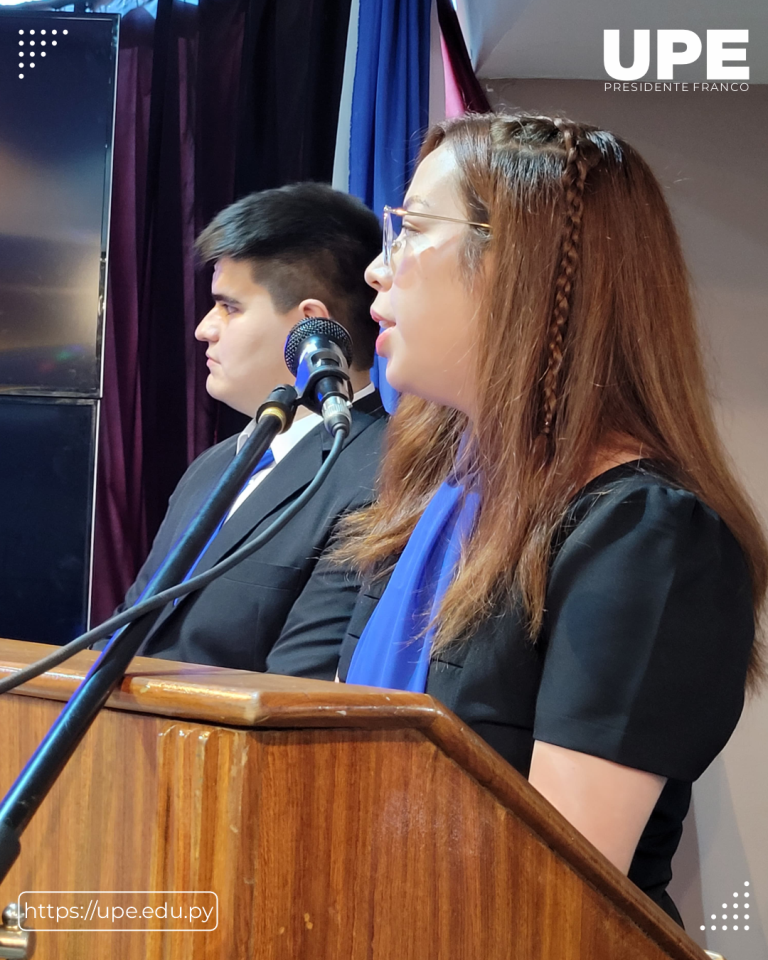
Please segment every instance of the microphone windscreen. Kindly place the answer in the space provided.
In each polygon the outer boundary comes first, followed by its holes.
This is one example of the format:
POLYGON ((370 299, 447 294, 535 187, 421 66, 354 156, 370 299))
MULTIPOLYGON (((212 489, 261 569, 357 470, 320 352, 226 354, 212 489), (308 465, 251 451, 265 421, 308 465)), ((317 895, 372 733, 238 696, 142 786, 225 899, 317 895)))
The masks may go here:
POLYGON ((301 349, 305 341, 314 336, 323 336, 330 340, 340 348, 348 364, 352 363, 352 342, 347 330, 334 320, 320 317, 308 317, 301 321, 292 328, 285 343, 284 354, 286 364, 291 373, 295 376, 298 371, 301 349))

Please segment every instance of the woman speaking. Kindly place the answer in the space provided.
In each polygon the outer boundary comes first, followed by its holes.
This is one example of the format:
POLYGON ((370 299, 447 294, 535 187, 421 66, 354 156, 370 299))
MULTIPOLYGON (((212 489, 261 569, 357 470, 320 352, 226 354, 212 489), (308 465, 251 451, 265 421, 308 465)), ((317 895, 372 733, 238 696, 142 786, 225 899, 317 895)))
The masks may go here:
POLYGON ((713 424, 683 256, 660 186, 641 157, 618 136, 567 120, 530 116, 481 115, 444 122, 429 132, 403 208, 385 210, 383 252, 367 270, 389 383, 404 394, 392 423, 377 503, 348 519, 339 553, 367 577, 342 649, 339 678, 348 682, 428 692, 446 704, 525 776, 588 839, 679 922, 679 916, 665 891, 694 781, 726 743, 741 713, 745 690, 762 675, 754 628, 768 577, 768 550, 753 511, 730 469, 713 424))

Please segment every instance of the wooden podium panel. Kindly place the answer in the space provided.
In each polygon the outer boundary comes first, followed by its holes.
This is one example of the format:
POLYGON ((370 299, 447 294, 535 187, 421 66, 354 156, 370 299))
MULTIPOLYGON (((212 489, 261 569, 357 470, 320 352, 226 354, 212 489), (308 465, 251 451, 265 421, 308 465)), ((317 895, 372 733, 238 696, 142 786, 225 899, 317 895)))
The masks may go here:
MULTIPOLYGON (((142 932, 39 932, 34 956, 40 960, 104 958, 282 960, 620 960, 705 960, 705 954, 658 908, 610 864, 498 755, 431 697, 138 658, 23 835, 21 856, 0 890, 0 909, 22 890, 135 891, 216 891, 219 907, 217 930, 189 932, 150 930, 142 932)), ((60 668, 0 698, 0 728, 7 733, 0 757, 0 789, 6 791, 96 656, 87 651, 60 668)), ((0 676, 34 660, 52 648, 0 640, 0 676)))

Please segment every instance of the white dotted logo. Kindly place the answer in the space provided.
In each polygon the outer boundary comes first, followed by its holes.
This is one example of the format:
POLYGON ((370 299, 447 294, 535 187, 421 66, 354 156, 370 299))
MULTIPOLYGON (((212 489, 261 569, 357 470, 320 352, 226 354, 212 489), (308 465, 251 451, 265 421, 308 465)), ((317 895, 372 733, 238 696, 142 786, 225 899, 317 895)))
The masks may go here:
MULTIPOLYGON (((716 931, 719 925, 722 931, 729 931, 728 923, 719 923, 724 920, 740 921, 729 928, 733 931, 749 931, 750 927, 748 922, 750 918, 749 910, 750 906, 749 900, 750 894, 748 889, 750 885, 749 881, 744 881, 743 885, 744 889, 741 896, 738 891, 733 891, 732 910, 741 912, 735 912, 730 915, 726 912, 720 914, 712 913, 709 920, 713 921, 709 927, 710 931, 716 931)), ((728 911, 728 903, 722 903, 722 911, 728 911)), ((707 924, 702 924, 699 929, 704 932, 707 928, 707 924)))
POLYGON ((27 31, 20 29, 19 34, 18 69, 23 72, 19 72, 18 79, 23 80, 29 71, 35 68, 37 64, 36 57, 45 58, 49 52, 47 48, 57 46, 59 37, 65 37, 69 35, 69 30, 65 29, 60 31, 56 29, 49 30, 43 29, 37 31, 31 28, 27 31))

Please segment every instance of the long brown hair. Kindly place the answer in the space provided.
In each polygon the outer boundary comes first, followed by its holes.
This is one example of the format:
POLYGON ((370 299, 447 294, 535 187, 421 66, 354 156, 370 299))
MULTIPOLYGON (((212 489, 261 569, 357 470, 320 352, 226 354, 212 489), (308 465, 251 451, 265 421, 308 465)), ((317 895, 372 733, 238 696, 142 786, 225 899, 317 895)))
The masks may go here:
MULTIPOLYGON (((624 439, 662 463, 673 479, 717 511, 741 544, 751 571, 756 619, 768 582, 768 549, 753 509, 732 473, 714 424, 684 262, 677 233, 659 185, 646 163, 627 143, 609 133, 565 120, 530 116, 472 115, 438 124, 428 133, 420 158, 446 143, 455 154, 468 219, 490 223, 490 233, 467 227, 464 262, 468 283, 479 282, 477 401, 472 422, 459 412, 413 397, 404 397, 391 424, 377 502, 347 520, 341 554, 369 575, 389 567, 403 549, 428 500, 454 466, 461 437, 467 434, 480 486, 482 507, 438 616, 434 650, 472 634, 473 626, 491 614, 499 600, 515 591, 521 595, 533 638, 541 628, 553 537, 574 495, 584 484, 596 455, 624 439)), ((753 682, 762 671, 757 644, 749 673, 753 682)))

